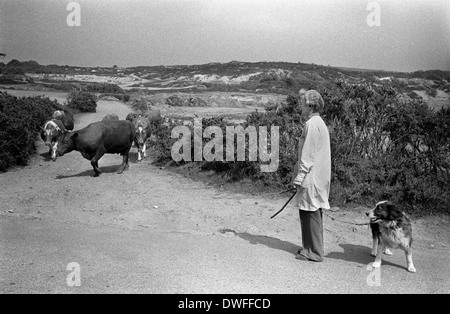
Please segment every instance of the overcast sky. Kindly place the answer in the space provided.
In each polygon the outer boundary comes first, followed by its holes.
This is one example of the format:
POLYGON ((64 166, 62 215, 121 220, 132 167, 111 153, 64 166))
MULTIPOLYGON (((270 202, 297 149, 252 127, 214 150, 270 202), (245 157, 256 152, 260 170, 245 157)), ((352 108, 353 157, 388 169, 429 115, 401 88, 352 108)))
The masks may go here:
POLYGON ((42 64, 51 64, 87 66, 127 66, 150 65, 199 64, 211 62, 248 61, 281 61, 311 63, 326 65, 404 71, 436 69, 450 70, 450 0, 388 0, 384 1, 360 0, 78 0, 81 26, 68 26, 67 21, 68 15, 76 11, 67 11, 68 0, 0 0, 0 51, 7 54, 4 62, 14 59, 22 60, 35 60, 42 64), (370 27, 366 21, 371 11, 366 8, 371 1, 380 5, 380 25, 370 27))

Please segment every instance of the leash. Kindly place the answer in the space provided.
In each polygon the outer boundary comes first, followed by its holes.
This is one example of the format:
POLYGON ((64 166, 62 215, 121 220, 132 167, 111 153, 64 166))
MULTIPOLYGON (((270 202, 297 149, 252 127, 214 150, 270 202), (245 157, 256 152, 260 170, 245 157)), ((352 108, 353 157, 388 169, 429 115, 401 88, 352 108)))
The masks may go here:
MULTIPOLYGON (((280 193, 278 194, 282 194, 295 190, 295 191, 293 194, 284 205, 280 210, 270 217, 272 219, 282 212, 296 194, 296 188, 291 188, 280 193)), ((361 226, 365 226, 370 224, 370 222, 366 223, 355 223, 346 221, 333 217, 324 211, 322 211, 325 215, 334 221, 338 221, 344 223, 352 225, 361 226)))
POLYGON ((333 217, 327 213, 325 212, 327 211, 323 211, 324 214, 328 217, 334 221, 336 220, 336 221, 344 223, 358 226, 363 226, 371 224, 369 223, 371 222, 365 223, 356 223, 350 222, 333 217))

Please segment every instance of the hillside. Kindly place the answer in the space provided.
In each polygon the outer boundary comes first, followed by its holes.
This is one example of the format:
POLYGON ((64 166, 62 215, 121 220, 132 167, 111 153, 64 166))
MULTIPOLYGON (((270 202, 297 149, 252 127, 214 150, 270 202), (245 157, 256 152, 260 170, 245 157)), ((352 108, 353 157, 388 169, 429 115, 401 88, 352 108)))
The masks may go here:
POLYGON ((297 92, 301 88, 318 88, 327 84, 336 79, 345 79, 351 83, 392 84, 410 98, 422 97, 430 105, 437 108, 450 104, 450 71, 433 70, 407 73, 370 70, 366 69, 342 68, 312 64, 280 62, 245 62, 233 61, 226 63, 211 63, 199 65, 145 66, 122 68, 116 66, 110 67, 80 67, 65 65, 40 65, 34 61, 21 62, 17 60, 13 60, 5 64, 0 62, 0 84, 31 84, 39 88, 49 88, 59 90, 69 90, 86 83, 105 83, 117 85, 131 93, 135 92, 149 95, 161 93, 179 93, 230 92, 286 95, 297 92))

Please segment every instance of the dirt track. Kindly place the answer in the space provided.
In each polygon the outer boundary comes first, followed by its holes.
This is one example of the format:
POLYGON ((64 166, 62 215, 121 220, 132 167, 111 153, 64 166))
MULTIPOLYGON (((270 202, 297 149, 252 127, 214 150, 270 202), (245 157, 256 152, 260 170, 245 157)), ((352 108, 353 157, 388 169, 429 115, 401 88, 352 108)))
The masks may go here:
MULTIPOLYGON (((121 162, 119 155, 106 155, 98 162, 104 173, 98 178, 92 178, 93 171, 89 163, 76 151, 51 162, 45 154, 48 149, 39 141, 38 153, 28 166, 0 174, 0 293, 355 293, 450 293, 450 219, 436 217, 418 220, 414 224, 415 246, 413 256, 417 274, 411 274, 406 271, 404 253, 396 250, 393 256, 384 258, 379 286, 372 287, 367 284, 367 278, 372 272, 366 266, 374 260, 370 256, 371 236, 366 226, 355 226, 325 217, 326 260, 322 264, 296 260, 294 256, 301 243, 298 215, 291 206, 273 220, 269 217, 284 204, 286 196, 270 198, 274 195, 256 193, 252 195, 240 193, 238 187, 220 188, 189 179, 151 164, 151 159, 138 164, 134 147, 130 160, 130 169, 121 175, 115 174, 121 162), (79 263, 81 271, 81 287, 68 287, 66 279, 70 272, 66 268, 70 262, 79 263)), ((119 102, 100 101, 97 114, 77 115, 75 130, 99 120, 107 113, 117 113, 123 120, 130 109, 119 102)), ((351 211, 340 210, 328 214, 344 221, 365 222, 364 212, 366 208, 361 207, 351 211)))

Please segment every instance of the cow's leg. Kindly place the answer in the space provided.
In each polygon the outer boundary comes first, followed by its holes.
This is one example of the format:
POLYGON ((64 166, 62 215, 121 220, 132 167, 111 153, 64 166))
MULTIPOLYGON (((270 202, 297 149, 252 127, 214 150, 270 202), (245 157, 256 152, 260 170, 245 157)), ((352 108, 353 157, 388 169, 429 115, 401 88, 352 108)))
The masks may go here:
POLYGON ((94 156, 91 160, 91 165, 93 166, 94 172, 94 177, 98 177, 102 172, 99 168, 98 164, 98 160, 104 155, 106 150, 105 149, 104 147, 99 147, 97 150, 96 154, 94 156))
POLYGON ((123 157, 123 161, 121 166, 118 172, 116 173, 121 174, 124 172, 122 171, 128 170, 129 166, 128 162, 129 156, 129 151, 126 152, 126 153, 122 155, 123 157))
POLYGON ((99 169, 98 165, 98 162, 94 161, 91 161, 91 164, 94 170, 94 174, 93 177, 97 177, 103 172, 99 169))
POLYGON ((142 150, 143 150, 143 155, 145 159, 147 157, 146 148, 146 142, 144 142, 142 150))
POLYGON ((93 177, 97 177, 103 172, 99 169, 98 165, 98 161, 91 161, 91 164, 94 170, 94 174, 93 177))
POLYGON ((56 161, 56 154, 57 150, 58 142, 55 142, 50 148, 50 154, 52 161, 56 161))
POLYGON ((142 159, 142 155, 141 157, 142 153, 142 146, 139 145, 139 144, 135 144, 137 145, 138 153, 138 157, 137 161, 141 161, 142 159))

